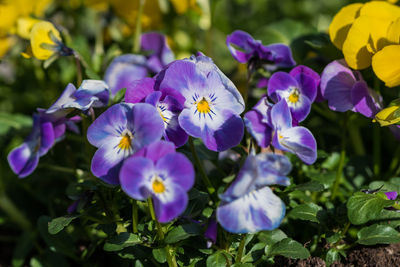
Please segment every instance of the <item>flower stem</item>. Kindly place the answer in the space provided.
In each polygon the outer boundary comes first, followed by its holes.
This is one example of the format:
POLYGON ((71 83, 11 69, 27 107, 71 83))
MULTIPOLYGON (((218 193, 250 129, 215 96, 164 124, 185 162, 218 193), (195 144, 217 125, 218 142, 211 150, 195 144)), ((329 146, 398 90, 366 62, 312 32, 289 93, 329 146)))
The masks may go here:
POLYGON ((82 69, 79 56, 76 53, 74 56, 77 72, 77 87, 79 87, 82 82, 82 77, 83 77, 82 73, 82 69))
POLYGON ((144 3, 145 5, 145 0, 139 0, 139 5, 136 20, 136 25, 134 37, 134 42, 133 51, 134 53, 138 53, 140 50, 140 46, 141 28, 141 19, 143 11, 144 3))
MULTIPOLYGON (((151 197, 147 200, 150 213, 152 220, 155 222, 158 236, 160 242, 162 242, 164 239, 164 233, 162 229, 162 227, 158 220, 156 219, 154 207, 151 197)), ((176 260, 174 255, 173 257, 173 253, 170 248, 168 244, 167 246, 166 244, 165 249, 168 265, 170 267, 176 267, 178 266, 176 260)))
POLYGON ((133 199, 131 200, 132 208, 132 229, 133 233, 137 233, 138 231, 137 225, 138 223, 138 208, 137 201, 133 199))
POLYGON ((196 151, 192 137, 189 137, 189 143, 191 151, 195 161, 196 166, 201 175, 203 182, 207 188, 207 190, 211 197, 214 202, 216 202, 218 201, 218 197, 216 195, 216 191, 214 187, 209 179, 201 162, 196 152, 196 151))
POLYGON ((380 174, 380 166, 381 162, 380 161, 381 154, 380 135, 380 126, 376 125, 374 125, 373 128, 373 169, 375 177, 378 177, 380 174))
POLYGON ((235 261, 235 263, 241 263, 242 257, 244 251, 246 238, 246 236, 248 235, 244 234, 243 233, 242 238, 239 245, 238 250, 235 261))
POLYGON ((341 150, 338 168, 337 167, 336 177, 332 190, 331 200, 333 200, 336 198, 343 173, 343 171, 346 155, 346 148, 347 130, 347 114, 346 112, 343 125, 342 136, 341 150))

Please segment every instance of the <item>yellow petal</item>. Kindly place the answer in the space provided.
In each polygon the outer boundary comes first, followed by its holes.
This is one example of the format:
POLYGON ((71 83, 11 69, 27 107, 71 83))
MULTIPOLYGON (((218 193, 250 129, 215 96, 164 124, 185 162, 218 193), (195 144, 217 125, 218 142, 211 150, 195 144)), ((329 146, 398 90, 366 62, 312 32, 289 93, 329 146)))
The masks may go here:
POLYGON ((376 121, 379 122, 381 126, 386 126, 398 123, 399 121, 400 123, 400 107, 398 106, 390 106, 392 107, 388 107, 382 110, 378 113, 375 116, 376 121))
POLYGON ((336 14, 331 23, 329 27, 329 32, 330 38, 333 43, 338 49, 342 50, 342 47, 347 35, 350 28, 355 19, 359 16, 359 11, 364 4, 359 3, 351 4, 344 7, 336 14))
POLYGON ((52 56, 55 52, 46 48, 42 47, 42 44, 57 45, 50 37, 50 31, 53 35, 53 36, 61 42, 61 37, 59 32, 52 23, 46 21, 37 22, 33 27, 31 32, 30 39, 32 50, 33 55, 38 59, 45 60, 52 56))
POLYGON ((385 82, 385 86, 392 87, 400 85, 400 45, 390 45, 385 47, 380 51, 373 56, 372 61, 372 66, 375 73, 378 78, 385 82))
POLYGON ((13 27, 16 21, 18 14, 16 7, 11 3, 6 1, 4 2, 0 1, 0 35, 3 36, 13 27))
POLYGON ((395 44, 400 44, 400 16, 396 21, 392 22, 392 23, 389 27, 387 33, 387 38, 390 43, 395 44))
POLYGON ((52 1, 53 0, 12 0, 17 9, 20 16, 25 16, 34 15, 39 17, 43 16, 45 11, 48 7, 52 1))
POLYGON ((40 20, 29 17, 22 17, 24 18, 19 18, 17 21, 17 34, 21 37, 25 39, 29 39, 30 38, 30 34, 33 27, 36 23, 40 22, 40 20))
POLYGON ((0 58, 2 58, 8 51, 13 44, 15 40, 11 37, 1 37, 0 40, 0 58))

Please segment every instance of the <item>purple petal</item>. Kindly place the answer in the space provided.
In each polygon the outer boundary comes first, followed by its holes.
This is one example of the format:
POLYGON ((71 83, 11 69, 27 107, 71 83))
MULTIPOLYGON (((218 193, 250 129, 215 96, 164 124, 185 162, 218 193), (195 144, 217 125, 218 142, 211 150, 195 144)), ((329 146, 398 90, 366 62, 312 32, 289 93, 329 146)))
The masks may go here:
POLYGON ((206 230, 204 234, 204 237, 210 241, 211 241, 212 244, 215 244, 217 239, 217 231, 218 227, 217 222, 215 219, 210 219, 208 223, 207 229, 206 230))
POLYGON ((179 116, 173 116, 169 122, 169 123, 166 129, 165 128, 165 133, 164 137, 166 140, 174 143, 176 147, 180 147, 187 143, 188 138, 188 134, 183 130, 179 124, 178 117, 179 116))
POLYGON ((40 124, 40 142, 39 155, 42 156, 47 153, 48 150, 53 146, 55 139, 55 135, 52 123, 50 122, 44 122, 40 124))
POLYGON ((316 160, 317 156, 316 147, 316 143, 315 139, 310 131, 303 127, 299 126, 297 127, 290 128, 279 132, 275 135, 278 135, 278 140, 281 146, 286 151, 296 154, 301 160, 307 164, 313 164, 316 160))
POLYGON ((146 96, 145 101, 145 103, 151 104, 151 105, 156 107, 162 96, 162 92, 160 91, 155 91, 146 96))
POLYGON ((84 80, 78 90, 74 92, 73 96, 75 97, 75 101, 63 104, 63 108, 68 108, 73 107, 82 110, 87 110, 91 107, 102 107, 107 105, 109 100, 110 94, 110 90, 108 86, 104 81, 100 80, 84 80))
POLYGON ((151 159, 154 163, 155 164, 161 158, 166 155, 171 153, 175 153, 175 145, 170 142, 168 142, 160 140, 153 143, 141 149, 134 154, 134 157, 145 157, 151 159))
POLYGON ((46 111, 46 113, 52 113, 62 110, 62 106, 67 103, 73 102, 75 100, 73 97, 73 95, 76 90, 75 86, 73 84, 69 83, 60 96, 46 111))
POLYGON ((279 226, 285 214, 285 204, 273 193, 269 187, 264 187, 264 188, 253 191, 240 198, 237 199, 231 202, 222 202, 217 209, 217 220, 225 230, 234 233, 252 233, 264 230, 273 230, 279 226))
POLYGON ((298 88, 300 87, 298 83, 293 77, 288 74, 284 72, 276 72, 270 77, 268 85, 268 94, 274 102, 278 102, 282 98, 281 96, 282 92, 279 91, 288 91, 292 89, 293 88, 298 88))
POLYGON ((8 156, 8 161, 11 168, 14 173, 18 175, 19 178, 23 178, 29 175, 34 171, 38 164, 39 158, 39 154, 35 150, 35 144, 29 145, 28 143, 24 143, 11 151, 8 156))
POLYGON ((308 97, 310 99, 311 103, 315 100, 317 93, 317 89, 320 83, 320 76, 315 72, 311 69, 305 66, 301 65, 300 65, 291 70, 289 74, 296 79, 299 84, 301 89, 301 93, 308 97))
POLYGON ((183 189, 187 191, 193 186, 194 182, 195 174, 194 169, 192 164, 183 154, 179 153, 171 153, 167 154, 158 160, 156 167, 157 171, 161 174, 167 179, 171 181, 175 184, 177 184, 183 189))
POLYGON ((153 197, 155 212, 158 221, 162 223, 168 222, 179 216, 186 208, 188 202, 188 198, 187 194, 184 189, 182 189, 179 185, 172 183, 166 183, 166 192, 159 194, 154 194, 153 197))
POLYGON ((131 157, 124 161, 123 165, 120 171, 120 175, 119 179, 121 186, 122 190, 129 196, 135 199, 140 200, 146 200, 151 194, 150 190, 148 189, 150 181, 149 178, 153 176, 154 172, 154 165, 151 159, 146 158, 142 157, 131 157))
POLYGON ((252 110, 251 110, 244 115, 244 122, 246 127, 249 132, 257 142, 259 146, 264 148, 269 146, 271 142, 272 132, 272 128, 267 125, 266 123, 262 122, 263 116, 256 111, 252 110))
POLYGON ((125 102, 130 103, 138 103, 143 101, 146 97, 147 96, 154 91, 154 86, 155 82, 154 79, 145 77, 147 78, 145 78, 131 82, 127 87, 127 89, 125 95, 125 102))
POLYGON ((141 35, 141 50, 144 51, 152 52, 147 61, 147 66, 153 71, 151 72, 157 73, 163 69, 166 65, 174 60, 174 55, 167 43, 165 36, 161 34, 153 32, 154 33, 146 33, 141 35))
POLYGON ((286 175, 291 171, 292 167, 291 163, 286 156, 276 154, 268 153, 261 153, 256 156, 256 158, 258 165, 258 179, 255 181, 258 187, 267 185, 280 184, 278 185, 288 186, 290 183, 290 179, 286 175))
POLYGON ((296 64, 292 56, 292 53, 290 49, 287 45, 281 44, 270 44, 272 45, 265 46, 261 45, 259 48, 258 53, 261 59, 267 60, 273 62, 274 64, 270 68, 270 70, 273 70, 277 68, 277 67, 282 68, 289 68, 295 66, 296 64))
POLYGON ((281 130, 292 127, 292 117, 288 106, 285 100, 283 99, 280 101, 272 107, 271 114, 271 119, 273 126, 274 129, 279 129, 281 130))
POLYGON ((131 54, 126 54, 117 57, 111 62, 105 73, 104 79, 106 83, 110 86, 112 97, 120 90, 129 86, 133 81, 141 79, 147 76, 148 72, 146 66, 146 59, 144 56, 131 54))
POLYGON ((262 77, 262 78, 259 79, 257 83, 257 88, 267 88, 268 86, 269 79, 267 78, 262 77))
POLYGON ((385 192, 386 197, 390 200, 396 200, 398 193, 396 191, 392 191, 390 192, 385 192))
POLYGON ((356 111, 367 117, 372 118, 374 117, 376 113, 378 113, 380 109, 378 104, 376 103, 375 103, 374 99, 371 95, 370 90, 367 84, 363 81, 359 81, 354 84, 352 89, 351 92, 351 96, 352 102, 356 111))
POLYGON ((308 115, 310 113, 311 107, 311 101, 305 95, 301 94, 300 93, 297 103, 290 103, 290 99, 285 99, 288 104, 293 118, 296 122, 300 122, 304 120, 308 115))
POLYGON ((237 30, 227 36, 226 43, 228 47, 228 48, 232 55, 238 62, 242 63, 246 63, 252 56, 254 52, 254 45, 255 41, 251 35, 243 31, 237 30), (238 47, 245 51, 242 51, 235 49, 234 45, 238 47))

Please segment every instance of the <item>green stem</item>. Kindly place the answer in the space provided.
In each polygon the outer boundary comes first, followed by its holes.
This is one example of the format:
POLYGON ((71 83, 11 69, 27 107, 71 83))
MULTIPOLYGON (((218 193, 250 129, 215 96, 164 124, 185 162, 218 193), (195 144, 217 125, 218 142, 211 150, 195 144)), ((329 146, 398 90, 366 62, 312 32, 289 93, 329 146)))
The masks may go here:
POLYGON ((218 197, 216 195, 216 191, 214 187, 209 179, 201 162, 196 152, 196 151, 192 137, 189 137, 189 143, 192 155, 193 155, 195 162, 197 168, 201 175, 203 182, 207 188, 207 190, 214 202, 216 202, 218 201, 218 197))
POLYGON ((40 167, 55 171, 60 172, 71 174, 76 174, 77 172, 78 171, 74 169, 61 166, 46 164, 42 165, 40 167))
POLYGON ((366 154, 365 149, 363 144, 362 135, 360 134, 359 127, 353 123, 352 123, 348 129, 350 138, 354 148, 355 153, 358 155, 364 155, 366 154))
POLYGON ((373 166, 374 174, 377 178, 380 174, 381 156, 380 131, 380 126, 374 124, 373 129, 373 166))
POLYGON ((5 192, 0 192, 0 207, 11 219, 13 221, 19 225, 24 231, 30 231, 32 228, 30 221, 26 218, 24 214, 20 212, 20 211, 14 204, 6 195, 5 192))
MULTIPOLYGON (((158 236, 160 242, 162 242, 164 239, 164 233, 162 229, 162 227, 158 220, 156 219, 154 207, 151 197, 149 197, 147 203, 148 201, 148 205, 151 217, 154 222, 155 222, 158 236)), ((168 265, 170 267, 176 267, 178 266, 176 260, 174 255, 173 257, 173 252, 169 245, 166 245, 165 248, 168 265)))
POLYGON ((134 53, 138 53, 140 50, 140 46, 141 28, 141 19, 145 0, 139 0, 139 4, 138 11, 136 19, 136 25, 134 37, 134 42, 133 51, 134 53))
POLYGON ((337 167, 336 177, 332 190, 331 200, 333 200, 336 198, 343 173, 343 171, 346 155, 346 142, 347 134, 346 136, 347 124, 347 114, 345 114, 345 117, 343 125, 342 136, 341 150, 338 168, 337 167))
POLYGON ((138 231, 137 225, 138 223, 138 208, 137 201, 133 199, 131 200, 132 208, 132 229, 133 233, 137 233, 138 231))
POLYGON ((389 171, 387 173, 387 177, 392 177, 396 169, 396 168, 399 164, 400 150, 400 145, 396 150, 394 154, 394 156, 390 164, 389 171))
POLYGON ((237 255, 235 261, 237 263, 241 263, 242 258, 245 246, 246 236, 246 234, 244 234, 243 233, 242 238, 239 245, 237 255))

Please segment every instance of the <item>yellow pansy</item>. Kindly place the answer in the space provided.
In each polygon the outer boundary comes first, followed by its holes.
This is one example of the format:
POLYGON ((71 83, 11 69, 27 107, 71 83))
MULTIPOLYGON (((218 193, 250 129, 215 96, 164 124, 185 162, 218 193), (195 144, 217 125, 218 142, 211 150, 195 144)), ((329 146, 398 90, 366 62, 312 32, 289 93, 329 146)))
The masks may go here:
POLYGON ((57 48, 61 42, 61 37, 59 32, 52 23, 46 21, 42 21, 35 24, 32 29, 30 37, 30 40, 33 56, 41 60, 45 60, 49 58, 57 52, 57 48))
POLYGON ((17 35, 25 39, 30 39, 30 34, 33 27, 36 23, 40 22, 40 20, 34 18, 28 17, 22 17, 17 20, 17 24, 16 31, 17 35))
POLYGON ((0 35, 4 35, 8 33, 14 25, 16 21, 18 16, 18 12, 15 6, 6 1, 2 3, 0 0, 0 35))
POLYGON ((385 108, 375 115, 375 120, 380 123, 381 126, 386 126, 398 123, 400 122, 400 106, 396 105, 385 108))

